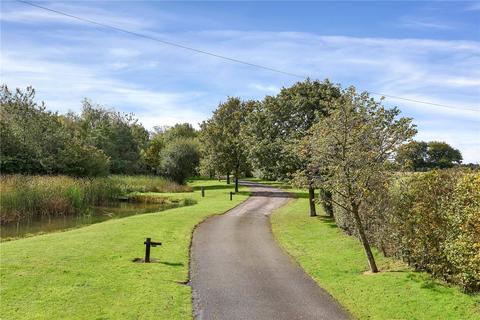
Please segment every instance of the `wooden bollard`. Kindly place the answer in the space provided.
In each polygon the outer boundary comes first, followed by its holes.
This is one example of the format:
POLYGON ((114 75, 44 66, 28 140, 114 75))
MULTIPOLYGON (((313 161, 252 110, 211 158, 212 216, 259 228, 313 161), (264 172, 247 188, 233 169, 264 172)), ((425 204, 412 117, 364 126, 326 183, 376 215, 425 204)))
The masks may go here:
POLYGON ((161 245, 161 242, 155 242, 151 241, 151 238, 146 238, 146 241, 143 243, 146 245, 145 252, 145 263, 149 263, 150 261, 150 250, 151 246, 156 247, 154 246, 161 245))
POLYGON ((204 197, 205 197, 205 189, 202 185, 201 190, 201 196, 204 197))
POLYGON ((230 199, 232 202, 233 196, 233 192, 230 192, 230 199))

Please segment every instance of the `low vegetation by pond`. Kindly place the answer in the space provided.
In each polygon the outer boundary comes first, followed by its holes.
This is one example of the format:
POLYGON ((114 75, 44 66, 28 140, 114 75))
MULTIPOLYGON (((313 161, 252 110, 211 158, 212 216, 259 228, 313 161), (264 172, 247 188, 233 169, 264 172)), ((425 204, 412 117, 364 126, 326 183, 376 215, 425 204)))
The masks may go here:
POLYGON ((346 235, 332 220, 321 215, 314 218, 308 216, 308 197, 305 192, 302 198, 294 200, 271 216, 272 227, 275 237, 288 252, 320 286, 324 288, 356 317, 360 319, 439 319, 464 320, 480 318, 480 296, 470 295, 462 293, 461 288, 436 281, 429 274, 415 271, 399 260, 384 257, 375 249, 374 253, 381 272, 376 274, 366 272, 369 268, 363 252, 362 246, 356 238, 346 235))
MULTIPOLYGON (((229 200, 229 193, 234 188, 222 182, 202 180, 191 183, 193 187, 206 186, 204 199, 198 189, 187 196, 198 202, 195 206, 177 208, 163 212, 133 216, 121 219, 115 219, 66 232, 54 233, 1 243, 1 295, 0 314, 3 319, 167 319, 192 319, 190 287, 182 284, 188 280, 189 249, 192 231, 197 224, 210 215, 220 214, 248 198, 248 192, 241 192, 229 200), (141 258, 144 254, 143 242, 147 236, 163 245, 152 249, 152 257, 159 262, 148 264, 131 262, 135 258, 141 258)), ((170 197, 182 197, 188 194, 166 193, 170 197)))
MULTIPOLYGON (((20 220, 2 225, 0 236, 2 241, 14 240, 23 237, 35 236, 40 234, 82 227, 112 219, 116 219, 136 215, 155 212, 159 212, 175 208, 197 204, 196 200, 189 198, 180 198, 179 194, 167 197, 156 194, 142 194, 135 197, 134 201, 124 201, 102 206, 97 206, 90 208, 80 215, 62 216, 38 216, 28 219, 20 220)), ((190 194, 184 194, 185 197, 190 194)))
POLYGON ((4 224, 9 222, 45 216, 55 217, 60 216, 67 216, 84 214, 91 207, 115 203, 121 200, 128 200, 131 196, 133 200, 140 200, 144 202, 149 199, 134 193, 143 192, 189 192, 193 190, 190 186, 177 184, 164 178, 153 176, 114 176, 90 178, 77 178, 65 176, 40 176, 18 175, 0 176, 0 222, 4 224))

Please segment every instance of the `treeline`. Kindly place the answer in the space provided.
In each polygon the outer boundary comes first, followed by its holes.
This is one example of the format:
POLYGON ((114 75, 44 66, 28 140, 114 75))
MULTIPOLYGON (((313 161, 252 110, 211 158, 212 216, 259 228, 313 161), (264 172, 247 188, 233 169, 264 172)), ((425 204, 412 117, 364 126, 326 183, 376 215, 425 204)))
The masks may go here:
POLYGON ((339 226, 360 239, 372 272, 379 271, 370 245, 374 245, 386 255, 400 257, 413 266, 460 285, 467 291, 478 291, 480 287, 480 192, 478 171, 435 171, 427 173, 412 172, 461 166, 461 153, 444 142, 424 142, 412 141, 417 129, 410 118, 401 117, 398 108, 388 109, 365 92, 357 92, 354 87, 343 88, 328 81, 314 81, 307 79, 260 101, 244 101, 234 96, 219 104, 211 118, 203 122, 198 132, 190 124, 178 124, 173 127, 157 128, 150 133, 132 116, 101 107, 85 99, 81 114, 61 115, 47 111, 44 105, 35 104, 33 88, 11 93, 6 86, 2 86, 0 117, 0 162, 2 173, 63 174, 78 176, 92 176, 113 173, 131 174, 152 173, 183 183, 187 177, 198 173, 208 176, 233 175, 237 192, 239 177, 249 175, 270 179, 283 180, 308 189, 311 216, 317 216, 316 204, 320 202, 327 214, 336 220, 339 226))
POLYGON ((267 96, 261 101, 244 101, 234 97, 220 104, 210 119, 202 123, 199 137, 203 155, 200 166, 203 174, 233 174, 237 182, 239 176, 251 173, 259 177, 288 181, 309 190, 310 216, 316 216, 316 189, 326 213, 336 220, 339 226, 360 239, 372 272, 379 271, 370 245, 376 245, 384 254, 401 257, 415 267, 463 286, 466 291, 479 290, 480 278, 479 250, 480 246, 480 209, 478 181, 479 173, 446 174, 434 171, 426 175, 412 173, 400 180, 399 174, 406 171, 420 171, 458 166, 462 159, 460 152, 445 143, 437 142, 426 143, 412 141, 417 129, 410 118, 401 117, 398 108, 387 109, 382 104, 382 100, 375 100, 365 92, 358 92, 352 87, 344 89, 327 81, 307 80, 281 90, 276 96, 267 96), (445 175, 449 176, 450 185, 444 186, 445 175), (399 184, 403 186, 401 191, 394 192, 399 184), (429 176, 441 176, 433 181, 429 176))
POLYGON ((35 103, 35 90, 30 87, 23 91, 18 89, 14 92, 10 91, 7 86, 3 85, 0 92, 0 138, 1 142, 0 157, 0 166, 2 174, 20 173, 25 174, 63 174, 82 177, 87 176, 104 176, 108 174, 136 174, 157 173, 181 183, 189 176, 194 173, 199 162, 199 148, 194 128, 188 124, 180 124, 170 128, 158 128, 153 132, 149 133, 132 114, 126 114, 94 104, 88 100, 82 101, 82 110, 80 114, 70 113, 63 115, 46 110, 45 105, 35 103))

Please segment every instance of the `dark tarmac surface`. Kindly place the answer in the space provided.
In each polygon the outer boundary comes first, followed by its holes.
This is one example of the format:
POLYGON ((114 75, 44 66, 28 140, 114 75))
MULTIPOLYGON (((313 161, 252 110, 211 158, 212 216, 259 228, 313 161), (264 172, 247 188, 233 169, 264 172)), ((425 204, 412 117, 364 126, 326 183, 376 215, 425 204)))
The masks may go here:
POLYGON ((323 290, 284 252, 275 241, 272 235, 268 215, 289 201, 290 195, 277 189, 254 183, 244 182, 252 190, 252 195, 248 200, 224 215, 209 218, 196 229, 193 236, 191 268, 191 284, 193 291, 193 303, 195 319, 210 320, 210 319, 227 320, 243 319, 248 320, 263 320, 330 319, 349 319, 348 314, 323 290))

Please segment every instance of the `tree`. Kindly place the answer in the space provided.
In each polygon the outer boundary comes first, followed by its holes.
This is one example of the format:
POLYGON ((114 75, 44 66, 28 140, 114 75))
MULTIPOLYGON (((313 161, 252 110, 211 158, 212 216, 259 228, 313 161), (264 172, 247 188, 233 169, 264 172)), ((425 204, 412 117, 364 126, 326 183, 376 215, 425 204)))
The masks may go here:
POLYGON ((305 147, 301 153, 297 147, 300 142, 308 133, 312 125, 322 118, 329 115, 329 105, 340 96, 340 88, 326 80, 322 82, 317 80, 313 81, 308 79, 303 82, 299 82, 289 88, 283 88, 276 97, 268 96, 260 104, 256 104, 253 110, 249 115, 243 134, 248 146, 249 156, 255 169, 260 171, 265 178, 276 179, 286 179, 291 180, 303 187, 308 187, 310 202, 310 215, 315 217, 316 213, 314 199, 315 188, 312 169, 308 167, 308 161, 311 156, 309 149, 305 147))
POLYGON ((35 99, 35 90, 31 87, 27 87, 25 91, 18 89, 13 94, 6 85, 1 87, 0 98, 1 103, 0 112, 0 133, 2 141, 2 147, 0 151, 0 164, 4 173, 14 173, 18 172, 35 174, 36 173, 48 174, 61 173, 63 162, 60 153, 66 146, 71 136, 62 123, 57 114, 46 110, 44 103, 36 104, 35 99))
POLYGON ((183 138, 178 138, 171 141, 161 152, 160 170, 161 174, 175 181, 180 184, 184 184, 186 179, 194 173, 199 163, 200 156, 198 144, 191 139, 183 138))
POLYGON ((251 101, 243 102, 239 98, 229 97, 225 103, 220 103, 210 119, 201 123, 200 139, 202 146, 202 152, 204 155, 202 159, 202 167, 207 168, 212 168, 219 173, 224 173, 228 176, 230 172, 233 172, 235 177, 235 192, 238 192, 238 180, 240 174, 249 168, 245 143, 240 134, 241 127, 245 124, 246 117, 255 103, 251 101))
POLYGON ((427 158, 427 163, 429 167, 434 168, 447 168, 452 167, 456 164, 460 164, 463 159, 461 154, 459 150, 455 149, 445 142, 432 141, 428 143, 427 158))
POLYGON ((428 169, 443 168, 449 168, 462 163, 462 156, 459 150, 452 147, 448 144, 444 142, 431 141, 427 143, 423 141, 413 141, 403 145, 398 150, 395 160, 397 164, 408 170, 415 171, 420 171, 428 169))
POLYGON ((396 163, 402 167, 408 170, 415 171, 419 171, 427 166, 427 157, 428 143, 421 141, 412 141, 399 147, 395 159, 396 163))
POLYGON ((385 109, 380 103, 369 97, 368 93, 357 94, 354 87, 343 90, 342 98, 334 102, 329 117, 322 119, 312 127, 310 142, 313 152, 312 163, 317 166, 320 172, 327 173, 321 176, 321 181, 335 196, 333 202, 351 214, 358 235, 362 243, 372 272, 378 271, 365 231, 364 225, 360 213, 360 209, 375 185, 385 178, 385 163, 390 160, 398 148, 412 137, 416 131, 409 118, 396 119, 400 113, 398 109, 385 109))
POLYGON ((80 138, 87 144, 95 147, 103 151, 110 159, 110 172, 117 173, 129 174, 142 172, 144 168, 141 155, 141 150, 146 144, 148 140, 148 133, 131 114, 127 114, 108 109, 94 103, 86 99, 83 102, 82 114, 78 117, 74 116, 74 120, 77 124, 80 138))
POLYGON ((150 139, 146 147, 142 151, 142 156, 149 170, 160 175, 160 167, 162 151, 167 145, 178 139, 196 140, 198 133, 189 123, 183 123, 181 124, 176 124, 172 127, 167 126, 154 128, 154 132, 150 134, 150 139))

